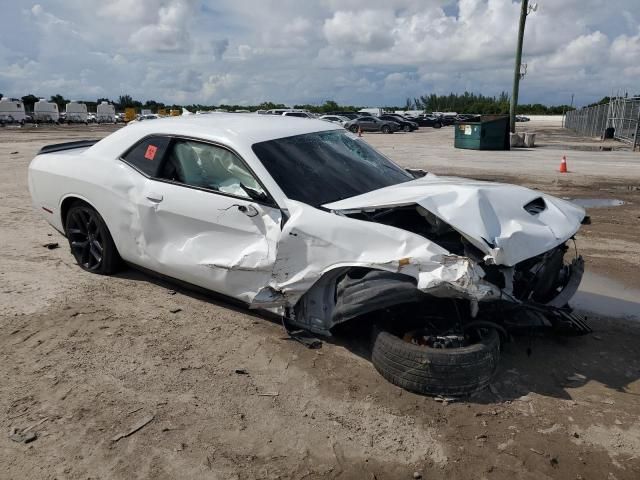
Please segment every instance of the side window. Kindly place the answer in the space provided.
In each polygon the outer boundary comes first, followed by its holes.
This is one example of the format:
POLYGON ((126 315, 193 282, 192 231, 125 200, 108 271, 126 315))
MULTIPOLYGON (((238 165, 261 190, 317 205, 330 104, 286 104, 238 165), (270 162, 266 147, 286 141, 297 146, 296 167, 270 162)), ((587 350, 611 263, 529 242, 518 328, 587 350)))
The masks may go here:
POLYGON ((122 157, 125 161, 144 173, 152 177, 157 176, 161 163, 171 139, 168 137, 156 136, 146 138, 140 142, 130 150, 122 157))
POLYGON ((266 200, 268 196, 259 183, 238 157, 230 151, 214 145, 187 140, 175 140, 171 146, 158 177, 192 186, 204 188, 249 199, 266 200))

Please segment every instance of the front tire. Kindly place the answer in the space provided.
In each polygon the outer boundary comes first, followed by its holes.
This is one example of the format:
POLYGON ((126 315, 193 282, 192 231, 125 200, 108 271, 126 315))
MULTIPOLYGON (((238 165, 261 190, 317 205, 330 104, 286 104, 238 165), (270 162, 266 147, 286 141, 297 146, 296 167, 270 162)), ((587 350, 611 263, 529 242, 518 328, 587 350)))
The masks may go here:
POLYGON ((455 348, 435 348, 411 343, 402 339, 388 331, 383 327, 375 325, 373 331, 373 341, 372 362, 377 371, 386 379, 397 386, 421 394, 455 396, 468 395, 483 389, 489 384, 497 368, 499 357, 500 338, 495 329, 487 329, 477 342, 466 346, 455 348))
POLYGON ((385 125, 381 128, 382 133, 387 134, 391 133, 389 126, 385 125))
POLYGON ((408 125, 406 125, 403 127, 403 131, 407 133, 411 132, 412 131, 410 126, 408 125))
POLYGON ((348 129, 353 133, 357 133, 358 131, 358 127, 354 125, 355 126, 352 126, 348 129))
POLYGON ((103 219, 95 209, 83 202, 77 202, 70 207, 65 220, 65 232, 73 255, 80 267, 88 272, 105 275, 116 273, 120 265, 120 258, 110 233, 103 219))

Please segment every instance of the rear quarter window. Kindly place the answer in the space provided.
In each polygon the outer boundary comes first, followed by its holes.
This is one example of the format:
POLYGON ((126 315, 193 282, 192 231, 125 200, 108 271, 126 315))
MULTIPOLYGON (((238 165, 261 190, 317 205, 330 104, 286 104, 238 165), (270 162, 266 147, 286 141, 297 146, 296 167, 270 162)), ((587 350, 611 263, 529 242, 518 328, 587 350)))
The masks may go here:
POLYGON ((143 173, 154 178, 158 175, 162 160, 168 148, 171 138, 162 136, 148 137, 142 140, 135 145, 122 156, 123 160, 143 173))

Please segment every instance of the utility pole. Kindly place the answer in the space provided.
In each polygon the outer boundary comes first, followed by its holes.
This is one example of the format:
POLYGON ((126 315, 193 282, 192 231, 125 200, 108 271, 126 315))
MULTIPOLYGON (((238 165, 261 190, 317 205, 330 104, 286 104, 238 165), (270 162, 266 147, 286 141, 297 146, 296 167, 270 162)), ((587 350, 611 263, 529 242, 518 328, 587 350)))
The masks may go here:
MULTIPOLYGON (((566 110, 563 106, 563 117, 562 126, 564 129, 565 125, 566 113, 566 110)), ((572 92, 571 97, 570 110, 572 110, 574 98, 574 94, 572 92)))
POLYGON ((529 10, 528 0, 522 0, 519 25, 518 38, 515 61, 514 71, 513 86, 510 107, 510 131, 515 134, 516 126, 515 118, 516 114, 516 109, 518 101, 519 83, 521 76, 521 61, 523 41, 526 20, 529 10))

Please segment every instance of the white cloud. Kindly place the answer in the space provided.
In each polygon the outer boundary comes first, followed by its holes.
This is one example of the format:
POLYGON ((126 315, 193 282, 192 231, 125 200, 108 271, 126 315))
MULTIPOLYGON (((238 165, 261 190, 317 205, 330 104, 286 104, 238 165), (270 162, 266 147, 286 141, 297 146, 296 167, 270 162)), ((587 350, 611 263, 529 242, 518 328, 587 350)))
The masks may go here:
POLYGON ((159 7, 157 11, 157 19, 152 23, 146 24, 129 36, 129 43, 136 49, 142 52, 185 52, 189 45, 190 39, 189 29, 192 17, 195 13, 196 2, 192 0, 175 0, 159 7))
POLYGON ((394 43, 394 35, 395 17, 392 10, 366 10, 362 11, 339 11, 324 23, 324 33, 330 45, 348 49, 362 49, 366 51, 378 51, 392 47, 394 43))
MULTIPOLYGON (((150 98, 167 102, 255 103, 266 100, 288 103, 319 102, 329 99, 351 104, 403 104, 406 97, 468 89, 491 95, 510 89, 519 5, 516 0, 319 0, 314 2, 295 0, 104 0, 95 3, 84 0, 39 0, 35 2, 9 2, 2 8, 8 26, 0 36, 0 92, 15 96, 31 93, 46 96, 59 92, 68 97, 116 96, 127 93, 144 100, 150 98)), ((636 0, 567 0, 541 2, 539 10, 528 17, 525 35, 524 58, 529 70, 521 85, 522 102, 558 103, 575 93, 579 102, 588 102, 608 94, 614 88, 635 88, 640 67, 640 35, 636 0)))
POLYGON ((603 59, 608 59, 609 49, 609 40, 605 35, 598 31, 589 34, 579 36, 560 49, 549 58, 548 64, 552 67, 573 68, 588 65, 592 59, 598 58, 603 59))

